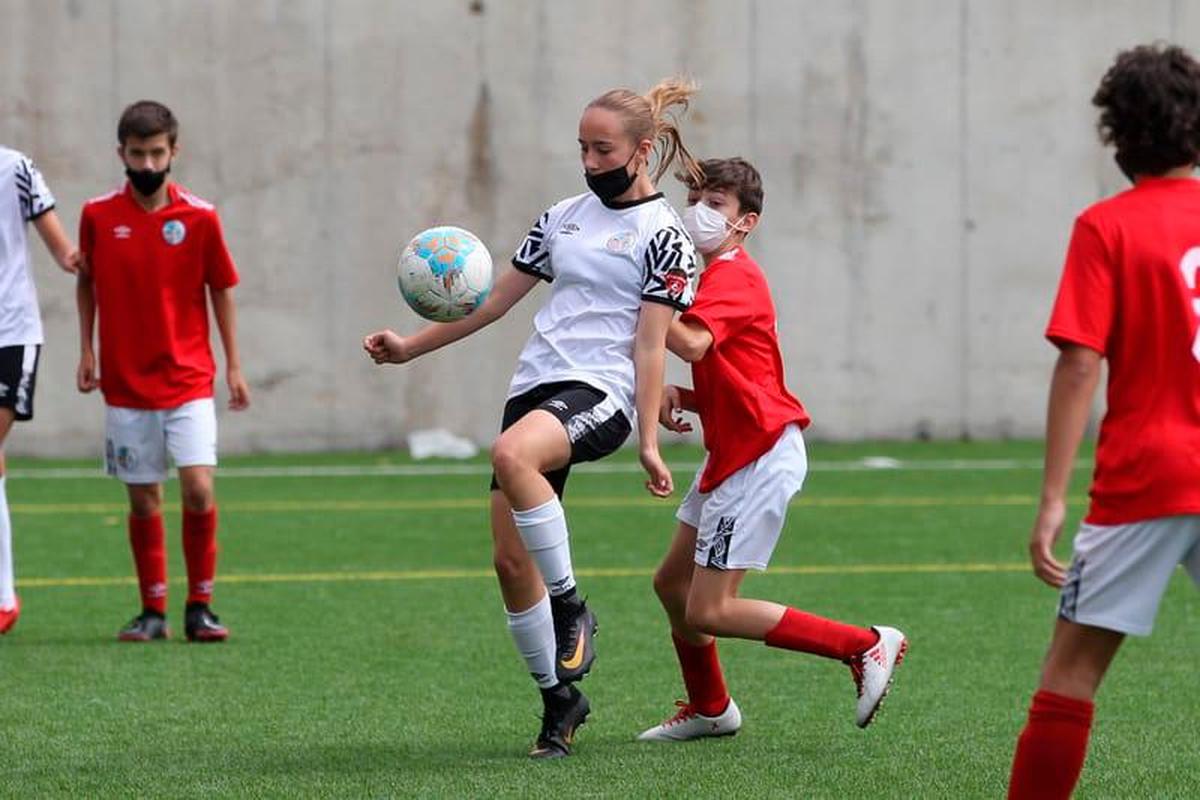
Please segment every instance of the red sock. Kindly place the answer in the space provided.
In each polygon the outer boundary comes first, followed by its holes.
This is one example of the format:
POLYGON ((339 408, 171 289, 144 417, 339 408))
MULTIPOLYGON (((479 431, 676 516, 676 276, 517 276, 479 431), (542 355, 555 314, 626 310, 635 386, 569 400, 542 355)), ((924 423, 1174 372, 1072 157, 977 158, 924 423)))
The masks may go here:
POLYGON ((1075 787, 1084 763, 1095 705, 1090 701, 1074 699, 1040 689, 1033 697, 1026 725, 1019 738, 1010 779, 1008 800, 1067 800, 1075 787))
POLYGON ((188 576, 188 604, 197 603, 207 604, 211 601, 216 565, 217 548, 216 544, 217 512, 215 506, 204 512, 192 512, 185 509, 183 513, 183 546, 188 576))
POLYGON ((804 652, 844 661, 872 647, 878 640, 878 635, 873 630, 850 625, 805 613, 793 608, 787 608, 777 625, 767 633, 764 641, 768 646, 804 652))
POLYGON ((730 700, 717 652, 715 639, 707 645, 699 646, 688 643, 673 634, 672 638, 677 654, 690 704, 699 714, 706 716, 718 716, 724 712, 730 700))
POLYGON ((167 566, 164 525, 161 515, 142 517, 130 515, 128 519, 129 539, 137 574, 143 608, 165 615, 167 602, 167 566))

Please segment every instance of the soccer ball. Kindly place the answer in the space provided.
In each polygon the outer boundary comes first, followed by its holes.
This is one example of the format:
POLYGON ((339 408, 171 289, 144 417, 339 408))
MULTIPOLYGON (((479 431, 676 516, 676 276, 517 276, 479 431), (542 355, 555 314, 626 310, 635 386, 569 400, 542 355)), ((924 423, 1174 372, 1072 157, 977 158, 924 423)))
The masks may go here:
POLYGON ((480 306, 490 292, 493 281, 493 268, 491 256, 483 242, 469 231, 453 226, 438 226, 423 231, 415 236, 403 250, 398 263, 398 283, 400 291, 408 305, 421 316, 432 321, 447 322, 463 318, 480 306))

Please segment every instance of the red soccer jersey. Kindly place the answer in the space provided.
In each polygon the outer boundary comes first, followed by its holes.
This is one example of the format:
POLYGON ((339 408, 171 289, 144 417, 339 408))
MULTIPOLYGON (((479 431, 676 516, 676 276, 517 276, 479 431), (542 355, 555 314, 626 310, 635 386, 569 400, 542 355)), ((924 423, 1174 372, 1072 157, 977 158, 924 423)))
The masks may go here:
POLYGON ((680 319, 702 324, 712 333, 713 343, 703 358, 692 364, 695 403, 702 425, 708 460, 699 485, 700 492, 711 492, 725 479, 770 450, 787 424, 795 422, 805 429, 811 421, 801 402, 787 390, 776 327, 776 314, 769 288, 761 269, 740 246, 712 261, 701 274, 693 305, 680 319))
POLYGON ((1200 513, 1200 339, 1197 335, 1200 306, 1200 180, 1155 178, 1140 180, 1135 187, 1088 208, 1076 221, 1058 294, 1046 334, 1055 345, 1078 344, 1100 352, 1108 362, 1107 409, 1101 425, 1087 522, 1108 525, 1173 515, 1200 513))
POLYGON ((129 188, 86 202, 80 220, 80 247, 89 261, 99 319, 101 389, 108 405, 142 409, 174 408, 191 400, 212 396, 215 366, 210 346, 206 286, 222 290, 238 283, 237 271, 225 244, 219 219, 213 206, 174 184, 168 185, 169 205, 149 213, 135 202, 129 188))

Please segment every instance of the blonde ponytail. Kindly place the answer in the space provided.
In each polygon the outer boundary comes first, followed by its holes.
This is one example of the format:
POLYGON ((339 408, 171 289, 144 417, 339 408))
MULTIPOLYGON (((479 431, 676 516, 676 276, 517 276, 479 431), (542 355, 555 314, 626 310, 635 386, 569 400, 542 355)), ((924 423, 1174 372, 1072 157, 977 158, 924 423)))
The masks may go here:
POLYGON ((642 95, 627 89, 615 89, 604 93, 589 103, 588 107, 600 107, 614 111, 622 117, 626 133, 636 142, 646 139, 652 140, 656 163, 651 177, 656 183, 670 168, 672 163, 677 161, 686 173, 699 183, 704 179, 699 165, 683 143, 674 106, 681 106, 680 111, 686 111, 690 98, 697 90, 695 82, 679 77, 663 79, 642 95))

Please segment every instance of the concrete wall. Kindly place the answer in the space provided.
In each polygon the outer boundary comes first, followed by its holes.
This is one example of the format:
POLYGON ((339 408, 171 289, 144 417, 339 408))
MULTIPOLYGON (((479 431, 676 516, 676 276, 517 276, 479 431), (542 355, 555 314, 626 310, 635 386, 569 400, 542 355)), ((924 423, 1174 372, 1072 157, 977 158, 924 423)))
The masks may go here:
MULTIPOLYGON (((360 336, 383 325, 411 332, 419 323, 395 292, 393 263, 403 240, 428 224, 453 221, 480 233, 501 263, 542 208, 583 188, 575 140, 578 115, 587 100, 611 86, 646 87, 661 76, 685 70, 704 87, 684 125, 687 141, 699 156, 745 155, 765 173, 767 211, 752 248, 773 281, 790 381, 817 419, 812 434, 827 438, 1038 435, 1052 351, 1041 339, 1072 217, 1082 207, 1123 184, 1095 139, 1089 96, 1117 49, 1160 37, 1200 46, 1200 8, 1185 2, 1061 0, 653 0, 443 0, 172 0, 0 0, 0 141, 33 155, 58 195, 62 218, 73 230, 81 202, 118 184, 114 124, 124 104, 146 96, 172 105, 184 126, 175 178, 218 204, 244 280, 239 292, 243 357, 256 405, 246 414, 221 416, 223 450, 377 447, 397 444, 410 428, 442 425, 486 442, 494 433, 508 377, 540 297, 535 294, 492 329, 407 367, 379 369, 360 354, 360 336)), ((72 286, 35 245, 37 272, 48 335, 39 383, 37 420, 11 438, 12 453, 97 453, 103 417, 99 400, 72 389, 77 352, 72 286)))

